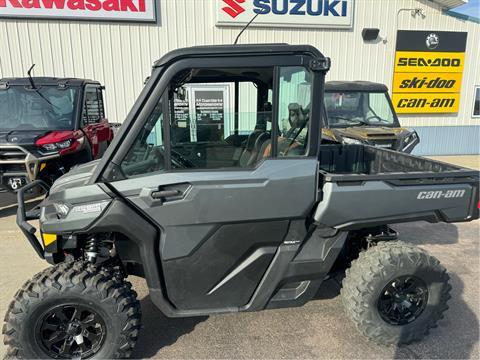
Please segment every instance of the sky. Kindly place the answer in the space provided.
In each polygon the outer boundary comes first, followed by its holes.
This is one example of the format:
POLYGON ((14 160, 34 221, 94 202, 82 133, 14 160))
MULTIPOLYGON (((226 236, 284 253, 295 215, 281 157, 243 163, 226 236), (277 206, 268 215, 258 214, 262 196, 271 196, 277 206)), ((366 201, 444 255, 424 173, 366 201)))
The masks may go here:
POLYGON ((452 11, 460 13, 466 15, 478 18, 480 18, 480 0, 469 0, 467 4, 451 9, 452 11))

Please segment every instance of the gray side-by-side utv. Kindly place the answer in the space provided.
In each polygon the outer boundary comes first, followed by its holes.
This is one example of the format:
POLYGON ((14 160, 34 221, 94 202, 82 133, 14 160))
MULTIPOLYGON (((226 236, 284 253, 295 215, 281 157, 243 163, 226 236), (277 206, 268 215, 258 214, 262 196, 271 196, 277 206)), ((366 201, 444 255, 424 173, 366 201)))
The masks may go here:
POLYGON ((194 47, 170 52, 153 65, 152 75, 102 159, 75 167, 49 187, 39 180, 20 190, 17 223, 39 256, 53 265, 22 285, 8 309, 3 330, 9 356, 31 358, 118 358, 131 356, 139 332, 141 312, 135 293, 126 277, 132 275, 145 277, 152 302, 169 318, 301 306, 314 297, 323 281, 346 272, 340 291, 347 314, 366 337, 380 344, 403 344, 422 339, 444 314, 450 294, 449 276, 438 260, 421 249, 396 240, 396 234, 387 224, 424 220, 430 222, 464 222, 479 218, 479 172, 395 151, 359 144, 321 144, 324 80, 331 61, 313 47, 280 44, 194 47), (43 186, 49 192, 37 207, 27 211, 23 193, 35 186, 43 186), (29 221, 38 219, 40 223, 40 237, 29 221), (195 99, 188 98, 187 85, 195 92, 195 99))

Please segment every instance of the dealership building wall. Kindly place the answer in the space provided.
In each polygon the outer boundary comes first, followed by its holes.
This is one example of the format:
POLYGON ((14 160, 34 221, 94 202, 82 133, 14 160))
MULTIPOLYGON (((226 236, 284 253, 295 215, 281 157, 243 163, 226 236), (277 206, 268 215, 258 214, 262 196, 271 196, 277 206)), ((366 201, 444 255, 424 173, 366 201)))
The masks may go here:
MULTIPOLYGON (((159 0, 157 24, 100 22, 96 21, 19 19, 0 19, 0 77, 24 76, 32 63, 36 63, 35 76, 80 77, 98 80, 106 86, 106 103, 108 119, 113 122, 122 122, 143 87, 144 80, 149 74, 153 62, 172 49, 195 45, 232 43, 240 30, 239 27, 216 27, 216 0, 159 0)), ((399 120, 404 126, 416 129, 422 140, 415 152, 422 154, 434 155, 453 154, 480 154, 480 118, 473 116, 475 86, 480 84, 480 23, 445 14, 444 7, 459 0, 355 0, 354 4, 353 27, 349 29, 321 28, 251 27, 241 36, 240 43, 283 42, 293 44, 312 44, 333 61, 327 80, 366 80, 384 83, 391 89, 393 73, 397 30, 462 31, 468 32, 459 111, 454 114, 402 115, 399 120), (380 39, 373 42, 364 42, 361 35, 362 28, 380 28, 380 39), (412 16, 411 11, 399 11, 399 9, 423 8, 425 16, 412 16)))

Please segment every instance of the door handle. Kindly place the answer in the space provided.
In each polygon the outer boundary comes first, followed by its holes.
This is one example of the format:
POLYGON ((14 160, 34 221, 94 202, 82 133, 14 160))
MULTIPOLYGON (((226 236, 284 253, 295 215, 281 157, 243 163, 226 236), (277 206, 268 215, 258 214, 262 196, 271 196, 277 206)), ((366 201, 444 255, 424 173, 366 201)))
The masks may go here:
POLYGON ((158 191, 155 191, 150 194, 150 196, 154 199, 162 199, 177 196, 181 195, 181 191, 177 190, 162 190, 158 191))

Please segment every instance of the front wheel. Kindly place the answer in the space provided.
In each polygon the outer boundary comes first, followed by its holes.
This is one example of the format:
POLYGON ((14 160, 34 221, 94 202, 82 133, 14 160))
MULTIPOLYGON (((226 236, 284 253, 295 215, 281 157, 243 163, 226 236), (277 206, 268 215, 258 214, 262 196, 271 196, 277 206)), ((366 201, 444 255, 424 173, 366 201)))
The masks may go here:
POLYGON ((125 358, 130 356, 136 341, 140 324, 140 308, 130 284, 116 275, 114 271, 107 268, 98 268, 86 262, 62 263, 38 274, 30 280, 18 291, 7 312, 3 329, 4 343, 8 346, 7 357, 24 358, 107 358, 125 358))
POLYGON ((445 269, 437 259, 418 247, 396 241, 381 243, 360 254, 359 258, 353 262, 347 273, 342 285, 342 300, 347 314, 355 324, 358 330, 372 341, 384 345, 408 344, 414 341, 418 341, 428 334, 430 328, 435 327, 439 319, 443 318, 443 312, 448 309, 447 302, 450 298, 450 293, 449 277, 445 269))

